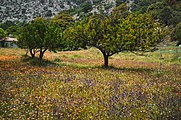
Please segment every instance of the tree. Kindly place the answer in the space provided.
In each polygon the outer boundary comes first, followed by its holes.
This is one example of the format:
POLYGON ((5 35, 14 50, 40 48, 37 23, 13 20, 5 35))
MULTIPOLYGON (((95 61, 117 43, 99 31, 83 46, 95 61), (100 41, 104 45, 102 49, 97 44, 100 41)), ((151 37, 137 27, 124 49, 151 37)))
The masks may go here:
POLYGON ((154 4, 152 4, 148 6, 146 12, 150 13, 153 17, 155 19, 160 19, 160 14, 163 9, 164 7, 165 9, 166 3, 162 2, 157 2, 154 4))
POLYGON ((154 21, 153 21, 151 16, 147 14, 130 14, 123 17, 122 14, 119 19, 116 16, 116 20, 112 18, 113 15, 107 17, 99 15, 92 17, 91 17, 86 21, 71 29, 70 28, 68 32, 70 36, 70 39, 74 41, 74 43, 78 43, 75 45, 95 47, 99 49, 103 55, 104 59, 104 66, 107 67, 108 65, 108 58, 113 55, 120 52, 125 51, 144 51, 153 50, 154 46, 161 41, 162 37, 161 29, 158 24, 154 21))
POLYGON ((181 43, 181 21, 180 23, 176 25, 175 29, 171 35, 172 40, 174 41, 178 41, 177 45, 180 45, 181 43))
POLYGON ((4 42, 3 38, 6 37, 6 31, 4 31, 1 27, 0 30, 0 39, 2 39, 3 40, 2 43, 2 47, 5 47, 4 42))
POLYGON ((146 14, 131 14, 123 20, 121 20, 121 22, 119 25, 119 35, 120 33, 122 37, 121 38, 124 43, 125 47, 123 48, 127 51, 151 51, 155 50, 156 45, 163 40, 165 34, 164 33, 162 26, 158 22, 153 20, 152 16, 150 14, 144 13, 146 14))
POLYGON ((62 12, 52 18, 52 21, 57 24, 61 27, 65 29, 69 26, 74 22, 74 18, 65 12, 62 12))
POLYGON ((15 26, 16 25, 15 22, 10 21, 6 21, 6 22, 0 24, 0 27, 5 30, 9 27, 11 26, 15 26))
POLYGON ((91 11, 92 9, 92 4, 90 2, 86 2, 82 4, 81 5, 82 11, 85 13, 87 13, 91 11))
POLYGON ((170 25, 170 19, 172 18, 172 14, 173 12, 171 8, 169 7, 164 7, 160 12, 159 17, 162 21, 164 23, 167 25, 170 25))
POLYGON ((134 0, 134 2, 131 7, 132 12, 136 12, 143 13, 148 12, 153 15, 153 17, 155 20, 158 19, 163 23, 167 25, 173 25, 174 27, 180 22, 181 16, 180 18, 181 10, 181 4, 180 0, 134 0))
POLYGON ((36 19, 29 23, 22 29, 21 33, 18 38, 18 42, 21 48, 25 48, 29 49, 31 56, 34 57, 37 51, 38 53, 39 51, 39 57, 41 61, 42 59, 44 54, 47 50, 52 51, 56 51, 57 49, 62 47, 63 49, 63 33, 61 28, 57 25, 51 22, 49 22, 42 18, 36 18, 36 19))
POLYGON ((11 26, 6 29, 8 30, 6 30, 8 35, 10 35, 10 34, 14 36, 14 37, 18 35, 19 34, 20 26, 11 26))
POLYGON ((119 5, 127 2, 127 0, 116 0, 116 6, 120 6, 119 5))
POLYGON ((113 9, 110 18, 111 16, 112 22, 112 23, 117 24, 117 22, 115 22, 120 20, 118 19, 125 18, 129 13, 129 9, 127 5, 125 4, 127 3, 124 3, 118 6, 113 9))
POLYGON ((0 29, 0 39, 4 38, 5 36, 6 38, 6 31, 4 31, 1 27, 0 29))
POLYGON ((18 43, 17 43, 20 48, 24 49, 28 49, 28 51, 29 51, 32 58, 34 58, 36 53, 36 49, 35 49, 36 47, 35 38, 32 33, 33 33, 33 29, 32 26, 31 26, 28 24, 26 25, 20 29, 20 34, 18 36, 18 43))

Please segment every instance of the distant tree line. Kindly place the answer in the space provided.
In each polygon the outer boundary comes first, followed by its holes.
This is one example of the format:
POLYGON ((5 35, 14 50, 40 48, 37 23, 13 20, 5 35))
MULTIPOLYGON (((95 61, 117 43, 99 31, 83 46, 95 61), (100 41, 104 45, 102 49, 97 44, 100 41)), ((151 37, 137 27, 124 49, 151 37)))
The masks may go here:
POLYGON ((181 43, 181 9, 181 1, 179 0, 134 0, 134 2, 131 7, 132 12, 145 13, 145 12, 151 14, 153 17, 153 19, 158 20, 163 24, 166 26, 170 27, 170 32, 171 40, 174 41, 178 41, 177 45, 180 45, 181 43))

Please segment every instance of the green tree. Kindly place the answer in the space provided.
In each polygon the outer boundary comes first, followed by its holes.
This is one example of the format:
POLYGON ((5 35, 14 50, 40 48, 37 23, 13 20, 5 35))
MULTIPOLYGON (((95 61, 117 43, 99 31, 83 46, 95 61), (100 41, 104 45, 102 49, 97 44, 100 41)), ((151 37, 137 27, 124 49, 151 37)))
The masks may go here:
POLYGON ((122 39, 124 42, 125 40, 124 45, 126 45, 125 49, 128 51, 150 51, 155 50, 156 45, 163 40, 165 34, 164 33, 163 27, 158 22, 154 21, 153 20, 152 16, 150 14, 144 13, 146 14, 131 14, 123 20, 121 22, 119 25, 119 29, 118 33, 122 35, 122 39))
POLYGON ((2 39, 6 37, 6 31, 1 28, 0 29, 0 40, 2 40, 2 47, 5 47, 4 40, 2 39))
POLYGON ((153 15, 153 17, 155 20, 158 19, 163 23, 167 25, 171 25, 175 26, 180 22, 181 16, 181 1, 179 0, 134 0, 134 2, 131 7, 132 12, 136 12, 143 13, 148 12, 153 15))
POLYGON ((35 38, 32 33, 33 33, 33 28, 28 24, 26 25, 20 29, 20 34, 18 36, 18 43, 17 43, 20 48, 24 49, 28 49, 28 51, 29 51, 32 58, 34 58, 36 53, 37 52, 35 48, 36 48, 35 38))
POLYGON ((171 35, 172 40, 174 41, 178 41, 177 45, 180 45, 181 43, 181 21, 180 23, 176 25, 175 29, 171 35))
POLYGON ((6 37, 6 31, 1 28, 0 29, 0 39, 1 39, 5 37, 6 37))
POLYGON ((19 33, 19 31, 21 27, 19 26, 11 26, 6 29, 8 35, 12 34, 14 37, 18 35, 19 33))
POLYGON ((99 49, 103 55, 104 59, 104 66, 107 67, 108 65, 108 58, 113 55, 120 52, 125 51, 144 51, 153 50, 154 46, 161 41, 162 36, 161 31, 162 33, 161 29, 158 24, 154 21, 153 21, 151 16, 146 14, 142 14, 136 15, 131 14, 123 17, 120 17, 119 20, 112 19, 112 16, 106 17, 99 15, 98 15, 94 17, 90 17, 88 20, 73 28, 68 30, 67 34, 71 37, 69 38, 75 42, 73 43, 78 43, 75 45, 95 47, 99 49))
POLYGON ((159 17, 162 21, 164 24, 169 25, 170 25, 170 19, 172 18, 172 14, 173 12, 171 8, 169 7, 164 7, 160 12, 159 17))
POLYGON ((65 29, 72 24, 73 24, 74 20, 74 18, 70 15, 65 12, 60 12, 60 13, 52 18, 52 21, 57 24, 61 27, 65 29))
POLYGON ((8 27, 12 26, 15 26, 16 25, 15 22, 10 21, 6 21, 6 22, 0 24, 0 28, 4 29, 5 31, 8 27))
POLYGON ((87 13, 91 11, 92 9, 92 4, 90 2, 86 2, 82 4, 81 5, 82 11, 85 13, 87 13))
POLYGON ((117 24, 117 20, 118 22, 120 18, 125 18, 129 13, 128 9, 129 9, 127 5, 125 4, 127 3, 124 3, 118 6, 113 9, 111 15, 110 16, 112 20, 112 24, 117 24))
POLYGON ((158 19, 161 17, 159 17, 161 12, 164 7, 165 9, 166 4, 163 2, 157 2, 154 4, 152 4, 148 6, 146 12, 150 13, 153 17, 154 19, 158 19))
POLYGON ((119 5, 127 2, 127 0, 116 0, 116 6, 120 6, 119 5))
POLYGON ((36 18, 36 19, 29 23, 24 27, 22 29, 21 33, 18 38, 18 42, 21 48, 25 48, 29 49, 31 56, 34 57, 36 52, 39 52, 39 57, 41 61, 42 59, 44 54, 47 50, 51 51, 55 51, 59 48, 63 48, 63 33, 61 28, 57 25, 51 22, 49 22, 42 18, 36 18))

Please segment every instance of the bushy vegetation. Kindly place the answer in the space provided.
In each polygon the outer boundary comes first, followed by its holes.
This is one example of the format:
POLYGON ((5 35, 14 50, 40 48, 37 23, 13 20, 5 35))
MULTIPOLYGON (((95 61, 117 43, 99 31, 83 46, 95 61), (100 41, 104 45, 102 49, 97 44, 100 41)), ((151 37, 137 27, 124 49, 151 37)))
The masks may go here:
POLYGON ((4 31, 1 27, 0 29, 0 39, 4 38, 6 35, 7 34, 6 31, 4 31))
POLYGON ((180 80, 181 76, 181 67, 178 65, 170 65, 163 63, 161 70, 159 63, 154 61, 160 60, 158 55, 155 59, 153 56, 146 57, 142 56, 132 55, 128 56, 128 53, 121 53, 120 56, 124 56, 128 59, 118 59, 116 54, 110 61, 113 67, 108 68, 106 69, 100 66, 101 65, 100 58, 102 58, 100 52, 95 49, 92 49, 83 51, 51 53, 46 53, 49 60, 60 58, 61 60, 53 64, 49 63, 44 66, 33 66, 23 58, 19 57, 26 52, 19 49, 1 49, 0 58, 0 83, 1 81, 0 88, 0 119, 97 119, 107 119, 111 120, 120 119, 179 119, 181 115, 181 84, 180 80), (151 61, 153 62, 147 62, 148 57, 151 61), (141 57, 140 61, 135 59, 141 57))
POLYGON ((134 12, 138 12, 142 13, 149 12, 153 15, 155 19, 158 19, 163 23, 167 25, 171 25, 175 26, 180 22, 181 16, 181 2, 178 0, 135 0, 133 4, 131 6, 132 11, 134 12))
POLYGON ((177 41, 178 42, 177 45, 180 45, 181 43, 181 22, 178 24, 177 24, 171 35, 173 41, 177 41))

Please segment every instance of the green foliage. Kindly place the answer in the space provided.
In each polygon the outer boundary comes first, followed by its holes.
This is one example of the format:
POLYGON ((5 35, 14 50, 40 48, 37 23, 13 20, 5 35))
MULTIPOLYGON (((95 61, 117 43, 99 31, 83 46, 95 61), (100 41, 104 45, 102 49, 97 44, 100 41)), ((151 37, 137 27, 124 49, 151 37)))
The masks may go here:
POLYGON ((69 29, 67 32, 68 39, 72 40, 75 45, 84 48, 88 46, 93 47, 91 46, 98 48, 102 53, 104 57, 105 61, 105 66, 109 65, 108 64, 108 57, 120 51, 118 47, 116 46, 119 46, 117 42, 119 39, 119 38, 116 32, 117 32, 118 27, 116 27, 119 18, 123 18, 126 16, 127 10, 126 4, 123 4, 118 7, 114 9, 110 17, 107 17, 102 15, 98 15, 92 16, 85 20, 84 20, 78 25, 69 29), (113 47, 113 44, 117 44, 115 45, 113 47))
POLYGON ((167 24, 165 25, 170 25, 170 21, 169 21, 172 16, 172 12, 173 12, 170 7, 164 7, 160 12, 159 18, 163 21, 163 23, 167 24))
POLYGON ((126 6, 126 4, 122 4, 113 10, 111 15, 109 16, 97 15, 89 17, 88 19, 83 21, 78 25, 69 29, 67 32, 67 36, 68 36, 70 40, 74 41, 75 44, 78 45, 86 47, 86 46, 95 47, 99 49, 102 53, 104 57, 104 66, 108 66, 108 57, 113 55, 116 53, 123 51, 136 51, 140 50, 143 51, 147 51, 151 49, 153 50, 153 48, 156 44, 160 42, 163 37, 162 30, 160 29, 162 29, 157 22, 153 21, 151 16, 148 14, 132 14, 128 13, 128 9, 126 6))
POLYGON ((6 31, 4 31, 1 27, 0 30, 0 38, 2 38, 6 37, 7 33, 6 35, 6 31))
POLYGON ((34 57, 36 52, 40 52, 40 58, 41 60, 43 56, 45 51, 47 50, 54 51, 59 48, 59 49, 64 48, 63 37, 63 32, 61 28, 57 25, 51 22, 46 21, 44 18, 37 18, 25 26, 22 30, 18 40, 19 45, 21 48, 25 48, 29 49, 32 56, 33 57, 34 57))
POLYGON ((21 28, 22 27, 16 26, 11 26, 6 29, 8 30, 6 30, 8 35, 10 35, 10 34, 14 36, 14 37, 17 36, 19 36, 17 35, 21 33, 19 33, 21 28))
POLYGON ((122 36, 122 40, 125 41, 124 43, 122 44, 127 46, 123 48, 126 50, 141 51, 147 51, 154 50, 156 45, 162 40, 164 36, 164 32, 162 28, 158 22, 152 20, 152 16, 148 14, 131 14, 123 20, 121 21, 119 31, 122 36))
MULTIPOLYGON (((146 9, 144 8, 146 8, 150 5, 156 2, 156 0, 134 0, 134 2, 131 6, 133 12, 138 11, 142 13, 146 12, 146 9)), ((157 2, 162 1, 160 0, 157 2)))
POLYGON ((69 26, 73 24, 74 20, 72 16, 71 16, 65 12, 62 12, 52 18, 52 21, 57 24, 61 27, 65 29, 69 26))
POLYGON ((121 4, 126 3, 127 0, 116 0, 116 6, 119 6, 121 4))
POLYGON ((110 18, 111 16, 111 19, 113 19, 114 24, 117 24, 117 22, 115 22, 122 18, 126 17, 129 13, 128 8, 126 4, 127 3, 124 3, 116 7, 112 10, 111 14, 110 18))
POLYGON ((146 11, 146 12, 150 13, 153 17, 154 19, 158 19, 160 14, 160 12, 164 7, 165 9, 166 4, 162 2, 157 2, 154 4, 149 5, 146 11))
POLYGON ((11 26, 15 26, 16 24, 14 22, 10 21, 6 21, 5 23, 1 23, 0 26, 2 28, 5 30, 9 27, 11 26))
POLYGON ((92 9, 92 4, 88 2, 86 2, 82 4, 81 5, 80 7, 82 8, 82 12, 86 13, 91 11, 92 9))
POLYGON ((180 22, 181 16, 181 2, 176 0, 156 0, 158 1, 152 0, 143 0, 141 1, 134 1, 134 2, 131 7, 133 12, 137 12, 142 13, 148 12, 152 14, 155 20, 156 19, 160 19, 160 21, 163 21, 161 22, 167 25, 171 25, 175 26, 180 22))
POLYGON ((173 41, 178 41, 177 45, 180 45, 181 43, 181 22, 178 24, 177 24, 171 36, 173 41))
POLYGON ((0 29, 0 43, 1 41, 0 46, 2 47, 6 47, 4 40, 4 38, 5 38, 7 34, 6 31, 1 28, 0 29))
POLYGON ((20 27, 24 25, 25 23, 26 22, 14 21, 8 21, 1 23, 0 21, 0 28, 3 28, 5 30, 12 26, 15 26, 20 27))

